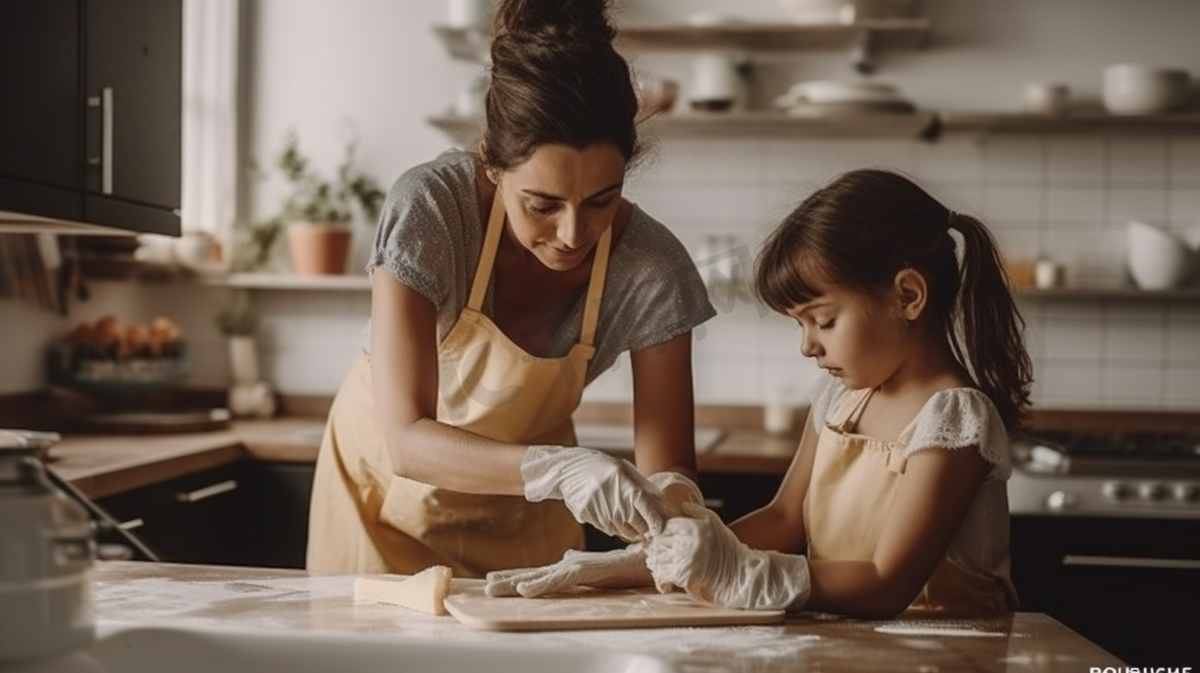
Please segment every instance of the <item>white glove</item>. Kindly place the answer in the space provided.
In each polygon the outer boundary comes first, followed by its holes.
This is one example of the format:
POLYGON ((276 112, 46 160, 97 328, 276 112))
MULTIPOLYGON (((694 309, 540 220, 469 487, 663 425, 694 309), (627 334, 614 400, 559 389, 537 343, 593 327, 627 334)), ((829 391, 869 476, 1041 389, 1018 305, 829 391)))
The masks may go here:
POLYGON ((644 536, 660 532, 669 515, 664 506, 658 489, 629 462, 595 450, 578 447, 536 445, 530 447, 524 455, 521 466, 525 498, 533 503, 548 499, 562 499, 577 521, 593 526, 605 534, 631 541, 641 540, 644 536))
MULTIPOLYGON (((486 577, 485 594, 492 596, 511 596, 538 597, 582 586, 613 588, 653 587, 654 581, 647 566, 645 553, 640 542, 623 549, 601 552, 567 551, 559 562, 545 566, 494 571, 488 573, 486 577)), ((681 515, 683 502, 703 503, 699 488, 689 478, 674 472, 659 472, 651 475, 647 478, 662 498, 664 509, 672 516, 681 515)))
POLYGON ((689 596, 726 607, 744 609, 801 609, 807 602, 811 589, 807 558, 803 556, 751 549, 739 540, 713 511, 687 502, 682 508, 686 516, 670 519, 660 534, 648 540, 645 546, 647 564, 660 591, 676 587, 684 589, 689 596))
POLYGON ((646 564, 646 557, 641 544, 634 543, 626 548, 602 552, 592 552, 568 550, 559 562, 540 567, 492 571, 486 574, 485 593, 490 596, 512 596, 519 595, 530 598, 557 593, 571 588, 583 586, 610 588, 628 588, 654 586, 654 581, 646 564))
POLYGON ((648 479, 661 493, 670 516, 682 516, 682 505, 686 502, 691 502, 697 505, 703 505, 703 496, 698 486, 691 480, 685 476, 676 472, 667 471, 650 474, 648 479))

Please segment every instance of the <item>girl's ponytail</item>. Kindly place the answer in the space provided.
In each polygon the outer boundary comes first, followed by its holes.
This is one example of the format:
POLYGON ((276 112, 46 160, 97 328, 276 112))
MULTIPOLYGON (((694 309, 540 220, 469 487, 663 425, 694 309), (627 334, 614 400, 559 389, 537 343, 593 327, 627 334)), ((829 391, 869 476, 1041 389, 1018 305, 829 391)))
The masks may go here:
POLYGON ((963 236, 963 254, 959 295, 959 325, 949 325, 951 344, 959 361, 965 364, 983 392, 991 398, 1010 434, 1015 434, 1022 428, 1028 412, 1032 379, 1032 366, 1021 337, 1025 324, 1018 311, 993 238, 985 226, 974 217, 950 211, 948 225, 963 236))

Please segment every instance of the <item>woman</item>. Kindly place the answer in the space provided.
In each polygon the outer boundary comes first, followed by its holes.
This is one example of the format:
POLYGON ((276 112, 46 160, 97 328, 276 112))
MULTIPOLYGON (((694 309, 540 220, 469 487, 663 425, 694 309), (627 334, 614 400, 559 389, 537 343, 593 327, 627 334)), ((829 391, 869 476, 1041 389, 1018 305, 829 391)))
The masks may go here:
POLYGON ((308 569, 322 573, 414 572, 434 564, 450 565, 457 576, 480 577, 490 570, 546 564, 583 545, 581 521, 632 541, 662 528, 666 515, 656 487, 639 473, 695 472, 690 330, 715 314, 687 250, 659 223, 620 196, 627 169, 638 153, 635 97, 627 64, 611 46, 614 34, 604 1, 504 0, 497 9, 485 132, 477 154, 453 150, 406 172, 390 190, 371 260, 372 308, 368 349, 357 359, 334 400, 317 464, 310 518, 308 569), (632 352, 637 466, 575 445, 572 417, 585 385, 608 368, 622 351, 632 352))

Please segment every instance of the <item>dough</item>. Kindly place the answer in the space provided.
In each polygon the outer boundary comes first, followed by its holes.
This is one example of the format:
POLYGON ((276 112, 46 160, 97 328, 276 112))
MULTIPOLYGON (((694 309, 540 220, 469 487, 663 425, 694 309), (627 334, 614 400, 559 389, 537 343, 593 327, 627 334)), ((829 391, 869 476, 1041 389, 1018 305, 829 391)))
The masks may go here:
POLYGON ((373 602, 395 605, 435 615, 447 615, 443 602, 449 593, 452 570, 446 566, 431 566, 411 576, 405 577, 356 577, 354 583, 354 602, 373 602))

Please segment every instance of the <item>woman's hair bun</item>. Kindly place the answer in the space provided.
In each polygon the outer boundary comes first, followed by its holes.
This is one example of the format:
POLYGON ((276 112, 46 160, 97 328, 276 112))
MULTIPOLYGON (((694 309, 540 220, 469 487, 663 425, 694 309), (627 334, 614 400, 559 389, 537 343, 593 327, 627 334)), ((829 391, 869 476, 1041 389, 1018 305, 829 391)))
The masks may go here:
POLYGON ((598 43, 611 43, 617 34, 608 17, 608 0, 501 0, 496 12, 494 22, 495 37, 506 36, 522 41, 557 42, 567 45, 583 42, 598 43))

